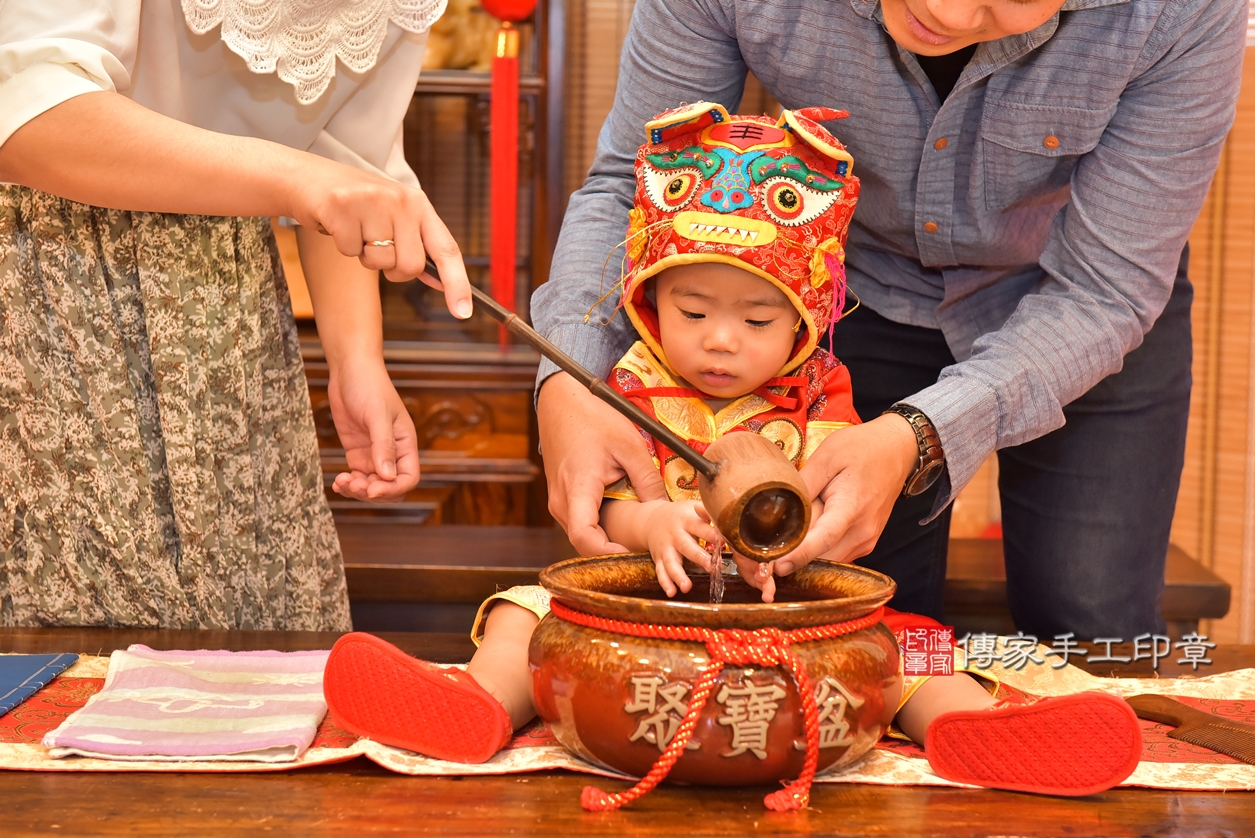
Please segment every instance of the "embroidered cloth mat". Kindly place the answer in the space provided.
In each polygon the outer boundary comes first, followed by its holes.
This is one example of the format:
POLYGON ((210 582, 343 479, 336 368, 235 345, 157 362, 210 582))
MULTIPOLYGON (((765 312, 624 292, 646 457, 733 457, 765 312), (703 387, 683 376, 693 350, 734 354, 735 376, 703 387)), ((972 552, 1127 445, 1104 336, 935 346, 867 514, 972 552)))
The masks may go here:
MULTIPOLYGON (((466 765, 439 761, 356 737, 324 719, 310 749, 298 760, 285 763, 218 762, 126 762, 80 757, 52 759, 39 741, 102 687, 109 660, 105 657, 83 657, 49 685, 0 720, 0 769, 50 771, 167 771, 206 772, 277 771, 345 761, 362 755, 390 770, 409 775, 462 775, 505 774, 552 769, 564 769, 610 777, 624 777, 580 760, 561 746, 539 722, 520 732, 506 749, 483 765, 466 765)), ((1114 679, 1094 677, 1070 665, 1060 669, 1029 663, 1021 670, 1006 670, 995 663, 988 671, 1008 689, 1040 697, 1094 689, 1119 695, 1154 693, 1168 695, 1222 717, 1255 724, 1255 668, 1188 679, 1114 679)), ((1167 737, 1168 726, 1143 721, 1144 748, 1141 764, 1123 785, 1185 790, 1255 790, 1255 766, 1167 737)), ((958 786, 933 774, 917 745, 885 739, 866 757, 841 772, 816 777, 816 782, 843 782, 906 785, 958 786)))

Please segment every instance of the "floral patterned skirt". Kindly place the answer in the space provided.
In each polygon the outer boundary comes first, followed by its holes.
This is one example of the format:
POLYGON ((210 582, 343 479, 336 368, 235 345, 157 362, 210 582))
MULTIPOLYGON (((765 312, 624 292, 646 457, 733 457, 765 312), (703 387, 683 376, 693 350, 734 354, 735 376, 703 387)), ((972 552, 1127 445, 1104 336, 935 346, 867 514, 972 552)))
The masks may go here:
POLYGON ((126 212, 87 206, 21 187, 0 186, 0 625, 99 626, 281 630, 348 630, 350 621, 341 555, 323 488, 310 403, 288 296, 268 220, 126 212))

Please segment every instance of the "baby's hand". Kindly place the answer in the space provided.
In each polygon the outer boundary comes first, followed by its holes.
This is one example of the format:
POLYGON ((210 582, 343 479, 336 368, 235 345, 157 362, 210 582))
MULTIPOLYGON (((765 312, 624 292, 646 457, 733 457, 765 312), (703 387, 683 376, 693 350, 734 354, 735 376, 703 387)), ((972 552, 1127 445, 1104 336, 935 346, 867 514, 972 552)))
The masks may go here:
POLYGON ((655 564, 658 581, 668 597, 675 596, 677 589, 686 593, 693 585, 683 570, 683 558, 687 558, 704 568, 709 569, 709 556, 699 543, 698 539, 712 540, 718 537, 717 531, 705 516, 700 503, 696 501, 662 502, 650 516, 647 539, 648 547, 655 564))

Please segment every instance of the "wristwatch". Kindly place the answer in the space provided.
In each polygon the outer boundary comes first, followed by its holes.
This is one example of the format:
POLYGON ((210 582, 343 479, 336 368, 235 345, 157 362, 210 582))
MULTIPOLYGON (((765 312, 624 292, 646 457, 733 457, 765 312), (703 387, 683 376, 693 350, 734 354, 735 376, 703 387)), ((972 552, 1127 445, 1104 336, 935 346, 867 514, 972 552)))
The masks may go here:
POLYGON ((896 403, 883 413, 897 413, 909 422, 915 434, 918 448, 918 460, 914 470, 906 479, 902 493, 903 496, 917 496, 931 487, 941 475, 945 465, 945 457, 938 433, 927 416, 923 412, 912 406, 904 403, 896 403))

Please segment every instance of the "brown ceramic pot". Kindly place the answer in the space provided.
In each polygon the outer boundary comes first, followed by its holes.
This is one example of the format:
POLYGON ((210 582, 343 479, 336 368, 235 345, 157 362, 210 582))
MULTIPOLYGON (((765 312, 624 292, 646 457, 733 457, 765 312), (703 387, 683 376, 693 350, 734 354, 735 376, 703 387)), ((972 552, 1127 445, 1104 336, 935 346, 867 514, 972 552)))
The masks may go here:
MULTIPOLYGON (((704 643, 642 637, 585 627, 550 614, 541 621, 531 639, 530 654, 537 710, 565 746, 587 760, 637 777, 646 774, 671 740, 687 708, 692 689, 710 662, 704 643)), ((725 629, 795 629, 828 625, 868 615, 891 598, 895 584, 884 575, 856 566, 817 561, 780 580, 776 604, 763 604, 758 593, 737 577, 728 578, 724 605, 708 604, 709 576, 692 572, 693 591, 668 601, 658 585, 653 562, 646 553, 571 559, 551 566, 541 574, 541 581, 559 603, 586 614, 629 622, 725 629)), ((726 664, 708 701, 689 745, 668 776, 671 781, 712 785, 767 784, 799 776, 804 762, 803 713, 794 680, 785 667, 726 664)), ((889 704, 897 690, 898 648, 893 635, 882 622, 829 639, 797 643, 791 647, 809 674, 819 707, 819 769, 848 764, 870 750, 883 733, 896 708, 889 704)))

